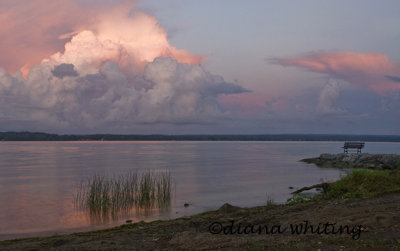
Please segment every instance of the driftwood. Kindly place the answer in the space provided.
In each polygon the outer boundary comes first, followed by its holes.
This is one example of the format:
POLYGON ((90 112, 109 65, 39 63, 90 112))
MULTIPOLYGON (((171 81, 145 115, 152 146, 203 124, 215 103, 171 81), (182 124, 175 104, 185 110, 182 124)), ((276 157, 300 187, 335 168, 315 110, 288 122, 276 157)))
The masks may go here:
POLYGON ((318 184, 312 186, 306 187, 304 187, 293 192, 292 193, 292 194, 296 194, 301 192, 303 191, 310 190, 316 188, 321 188, 325 191, 329 186, 329 183, 324 183, 326 182, 318 184))

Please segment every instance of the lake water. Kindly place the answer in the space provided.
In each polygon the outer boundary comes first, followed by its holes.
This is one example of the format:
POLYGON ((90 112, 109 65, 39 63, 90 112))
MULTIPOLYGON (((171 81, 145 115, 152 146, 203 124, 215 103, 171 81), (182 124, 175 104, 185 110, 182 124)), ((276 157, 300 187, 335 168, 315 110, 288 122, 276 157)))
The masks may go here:
MULTIPOLYGON (((344 171, 333 169, 322 169, 310 164, 299 162, 299 159, 318 156, 321 152, 339 153, 344 142, 170 142, 0 142, 0 239, 73 232, 107 227, 122 224, 128 219, 135 221, 174 218, 216 209, 226 202, 243 207, 265 205, 268 199, 272 199, 276 202, 283 203, 290 197, 289 185, 296 188, 327 181, 337 180, 344 171), (133 170, 140 172, 148 170, 160 171, 169 170, 173 176, 174 189, 171 207, 166 210, 139 211, 133 210, 113 219, 98 219, 81 210, 74 208, 73 195, 82 179, 96 174, 107 175, 123 174, 133 170), (190 207, 184 207, 184 203, 190 203, 190 207)), ((400 153, 400 143, 367 143, 363 152, 376 153, 400 153)))

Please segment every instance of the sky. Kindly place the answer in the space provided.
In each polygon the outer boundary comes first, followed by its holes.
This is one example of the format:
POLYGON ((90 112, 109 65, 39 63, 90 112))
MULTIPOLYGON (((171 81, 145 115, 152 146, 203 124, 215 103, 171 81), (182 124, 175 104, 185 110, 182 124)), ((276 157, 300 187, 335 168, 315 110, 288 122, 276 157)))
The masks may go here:
POLYGON ((277 1, 251 0, 247 1, 231 0, 54 0, 1 0, 0 5, 0 131, 36 131, 56 133, 173 134, 268 134, 301 133, 363 134, 400 134, 400 2, 396 0, 277 1))

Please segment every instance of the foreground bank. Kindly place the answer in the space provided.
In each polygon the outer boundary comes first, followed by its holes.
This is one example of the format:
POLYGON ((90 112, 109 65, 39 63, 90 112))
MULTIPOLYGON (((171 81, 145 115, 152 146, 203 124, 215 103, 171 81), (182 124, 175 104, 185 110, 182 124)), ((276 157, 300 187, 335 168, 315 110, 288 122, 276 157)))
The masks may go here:
POLYGON ((120 227, 99 231, 67 235, 0 242, 0 250, 46 250, 50 249, 65 250, 152 250, 156 249, 167 250, 230 250, 235 249, 246 250, 262 250, 267 247, 271 250, 289 250, 294 249, 309 250, 313 249, 332 250, 348 249, 369 250, 393 250, 400 247, 400 192, 381 196, 376 198, 360 199, 342 199, 315 201, 291 205, 272 205, 243 209, 230 208, 226 206, 219 210, 176 220, 129 224, 120 227))
POLYGON ((4 241, 0 242, 0 250, 155 250, 262 250, 266 249, 271 250, 310 250, 314 249, 331 250, 349 249, 354 250, 398 250, 400 246, 400 172, 392 170, 379 171, 375 170, 358 170, 336 182, 326 185, 322 193, 313 197, 297 194, 284 205, 276 205, 270 201, 264 206, 249 208, 239 208, 225 204, 218 210, 188 217, 165 221, 157 221, 149 223, 139 222, 105 230, 57 236, 4 241))

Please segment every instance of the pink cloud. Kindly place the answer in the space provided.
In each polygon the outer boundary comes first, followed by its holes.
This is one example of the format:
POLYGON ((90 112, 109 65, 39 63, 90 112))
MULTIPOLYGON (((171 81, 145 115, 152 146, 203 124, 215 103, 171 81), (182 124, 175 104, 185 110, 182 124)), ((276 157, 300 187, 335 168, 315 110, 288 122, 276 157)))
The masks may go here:
POLYGON ((31 0, 29 1, 17 0, 11 1, 2 1, 0 4, 0 52, 1 50, 0 66, 4 67, 13 72, 23 67, 28 68, 33 65, 39 63, 44 58, 49 56, 54 53, 63 49, 65 41, 57 38, 61 35, 79 29, 79 25, 92 16, 94 12, 99 11, 95 8, 88 8, 88 6, 79 6, 75 1, 65 0, 54 1, 40 0, 31 0))
MULTIPOLYGON (((76 0, 60 0, 56 1, 40 0, 15 0, 11 1, 1 1, 0 6, 0 66, 11 72, 22 70, 25 76, 31 67, 50 57, 54 58, 53 54, 64 55, 64 61, 68 61, 66 53, 68 51, 69 56, 79 58, 79 53, 83 53, 87 56, 88 52, 78 48, 82 45, 88 47, 93 41, 77 41, 86 37, 82 36, 81 32, 91 32, 98 45, 103 46, 102 56, 104 60, 118 61, 121 66, 133 67, 137 70, 142 70, 147 63, 153 61, 156 57, 167 56, 183 63, 196 64, 201 61, 201 57, 176 48, 168 43, 167 33, 158 23, 156 18, 141 12, 131 12, 136 0, 121 1, 117 3, 95 1, 80 3, 76 0), (69 42, 75 38, 75 44, 69 42)), ((92 49, 92 53, 97 53, 100 47, 92 49)))
POLYGON ((391 90, 395 91, 400 90, 400 83, 392 80, 385 76, 392 75, 396 76, 400 74, 400 64, 397 62, 390 61, 386 55, 377 53, 367 53, 345 52, 332 53, 324 52, 314 52, 301 57, 293 58, 277 58, 272 60, 273 63, 279 64, 285 66, 292 66, 301 68, 316 72, 328 74, 332 78, 345 80, 351 84, 362 87, 365 87, 383 95, 391 90))

